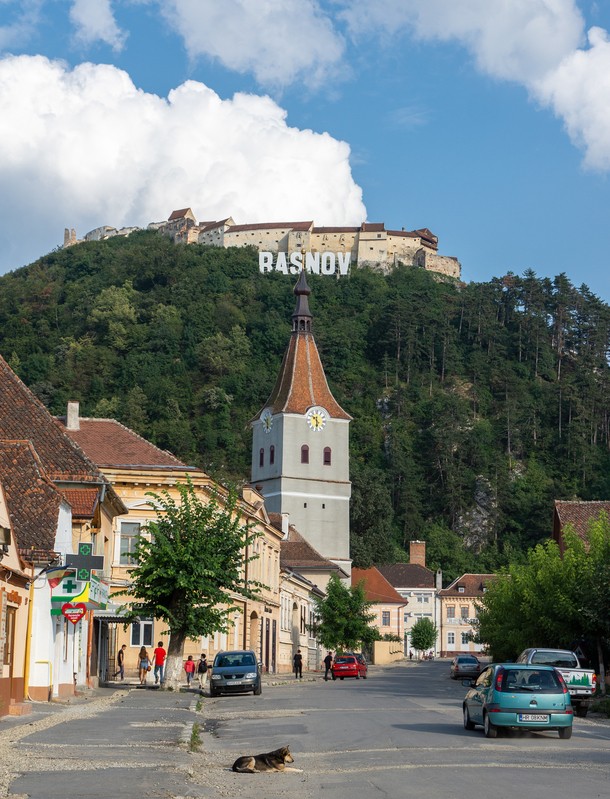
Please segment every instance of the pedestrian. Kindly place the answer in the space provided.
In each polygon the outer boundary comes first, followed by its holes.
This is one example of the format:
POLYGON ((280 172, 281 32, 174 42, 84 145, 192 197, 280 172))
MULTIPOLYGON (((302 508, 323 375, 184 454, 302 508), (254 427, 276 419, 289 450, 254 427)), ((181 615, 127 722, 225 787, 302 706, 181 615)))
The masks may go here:
POLYGON ((324 681, 328 681, 330 674, 332 677, 332 661, 333 659, 332 652, 329 651, 323 661, 325 666, 325 670, 324 681))
POLYGON ((412 661, 413 657, 413 652, 411 649, 409 652, 409 660, 412 661))
POLYGON ((146 680, 147 674, 151 669, 151 664, 149 656, 146 647, 142 646, 138 656, 139 676, 141 686, 142 685, 146 684, 146 680))
POLYGON ((117 653, 117 670, 113 676, 115 677, 120 674, 121 681, 125 680, 124 679, 124 661, 126 646, 124 643, 117 653))
POLYGON ((298 649, 293 658, 293 668, 295 675, 295 679, 302 679, 302 656, 301 651, 302 650, 298 649))
POLYGON ((207 658, 205 653, 201 653, 200 660, 197 665, 197 671, 199 682, 200 688, 203 689, 205 685, 207 678, 207 669, 208 671, 207 658))
POLYGON ((158 644, 153 653, 154 670, 155 684, 164 683, 164 665, 167 653, 164 647, 163 649, 162 641, 159 641, 158 644))
POLYGON ((187 681, 187 687, 191 687, 190 686, 192 682, 196 664, 193 660, 193 656, 189 655, 186 662, 185 661, 184 668, 186 673, 187 681))

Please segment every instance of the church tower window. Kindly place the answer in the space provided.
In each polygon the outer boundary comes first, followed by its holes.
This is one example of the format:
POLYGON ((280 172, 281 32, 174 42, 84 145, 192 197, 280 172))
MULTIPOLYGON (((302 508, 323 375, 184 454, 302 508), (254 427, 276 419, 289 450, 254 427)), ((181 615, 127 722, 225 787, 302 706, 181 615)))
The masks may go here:
POLYGON ((309 447, 306 445, 302 445, 301 448, 301 463, 304 464, 309 464, 309 447))
POLYGON ((331 448, 329 447, 325 447, 323 453, 323 465, 325 465, 331 466, 332 456, 331 448))
POLYGON ((275 447, 276 446, 272 445, 270 446, 270 450, 269 461, 270 465, 273 465, 275 461, 275 447))
POLYGON ((262 467, 264 466, 264 448, 261 448, 259 452, 259 466, 262 467))

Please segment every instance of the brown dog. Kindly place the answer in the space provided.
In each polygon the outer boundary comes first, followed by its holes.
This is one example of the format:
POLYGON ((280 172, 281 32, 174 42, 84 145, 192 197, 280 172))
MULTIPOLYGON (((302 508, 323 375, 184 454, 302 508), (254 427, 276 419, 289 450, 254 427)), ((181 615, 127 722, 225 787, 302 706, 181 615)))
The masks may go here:
POLYGON ((236 772, 243 773, 272 772, 274 771, 283 772, 301 772, 301 769, 287 767, 286 764, 295 762, 287 746, 268 753, 264 753, 253 756, 242 756, 237 759, 232 766, 232 770, 236 772))

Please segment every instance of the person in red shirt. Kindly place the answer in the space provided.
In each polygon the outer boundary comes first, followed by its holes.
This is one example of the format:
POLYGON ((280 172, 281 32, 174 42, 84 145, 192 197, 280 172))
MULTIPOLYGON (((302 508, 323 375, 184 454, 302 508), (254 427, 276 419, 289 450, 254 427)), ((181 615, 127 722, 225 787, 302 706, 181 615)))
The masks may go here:
POLYGON ((192 655, 189 655, 184 665, 185 670, 187 679, 187 687, 190 687, 192 682, 195 671, 196 664, 195 663, 192 655))
POLYGON ((155 684, 164 683, 164 666, 167 653, 163 646, 161 641, 159 641, 157 646, 154 650, 153 655, 154 670, 155 684))

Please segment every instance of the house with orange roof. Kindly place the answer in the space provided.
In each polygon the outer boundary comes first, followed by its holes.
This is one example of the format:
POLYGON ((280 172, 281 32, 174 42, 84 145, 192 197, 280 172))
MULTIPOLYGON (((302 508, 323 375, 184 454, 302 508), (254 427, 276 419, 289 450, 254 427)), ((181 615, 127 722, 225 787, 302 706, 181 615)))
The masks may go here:
POLYGON ((351 575, 351 582, 354 587, 361 583, 363 584, 366 600, 372 603, 371 612, 376 613, 371 625, 376 627, 381 636, 396 636, 401 644, 401 652, 404 646, 404 609, 407 603, 375 566, 367 569, 362 569, 353 567, 351 575))
POLYGON ((477 604, 484 595, 488 584, 495 578, 495 574, 477 574, 467 573, 456 579, 446 588, 438 592, 440 604, 440 624, 441 656, 452 656, 463 653, 471 653, 476 654, 483 651, 483 645, 473 642, 472 637, 475 631, 475 623, 477 616, 477 604))
POLYGON ((589 524, 603 514, 610 519, 610 501, 571 501, 555 500, 554 504, 553 525, 553 538, 558 545, 562 554, 565 550, 564 529, 569 524, 575 532, 581 539, 586 540, 589 524))
MULTIPOLYGON (((129 577, 139 536, 146 535, 147 523, 157 518, 148 493, 166 491, 176 499, 180 496, 174 486, 189 477, 201 499, 207 499, 216 489, 222 494, 225 490, 199 468, 185 464, 169 452, 160 449, 114 419, 84 418, 80 416, 78 402, 69 402, 66 416, 58 420, 67 434, 99 468, 125 506, 125 512, 114 519, 110 537, 110 555, 106 577, 110 585, 111 605, 94 613, 99 648, 100 681, 111 680, 115 670, 116 654, 123 644, 127 645, 125 660, 126 675, 137 674, 137 654, 141 646, 153 647, 168 630, 159 619, 143 619, 124 630, 118 608, 129 599, 129 577)), ((276 671, 278 654, 280 531, 270 523, 261 495, 248 486, 244 488, 240 507, 244 522, 252 523, 260 535, 246 556, 256 556, 248 565, 249 577, 264 584, 260 601, 234 597, 241 611, 234 613, 232 631, 204 637, 186 643, 185 656, 192 654, 196 660, 202 651, 206 653, 210 662, 218 651, 224 649, 255 648, 267 671, 276 671)))

